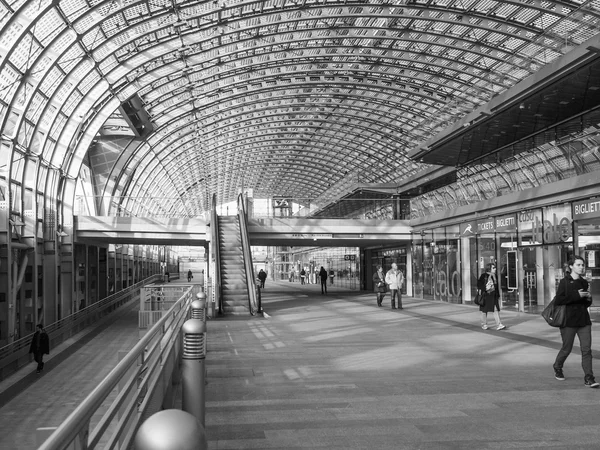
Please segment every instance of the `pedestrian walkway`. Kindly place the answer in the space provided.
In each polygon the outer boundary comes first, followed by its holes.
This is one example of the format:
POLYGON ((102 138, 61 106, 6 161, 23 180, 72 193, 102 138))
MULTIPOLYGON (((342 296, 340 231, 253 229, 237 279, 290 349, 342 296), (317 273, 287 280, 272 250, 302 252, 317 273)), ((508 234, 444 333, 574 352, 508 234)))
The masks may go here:
MULTIPOLYGON (((476 307, 405 298, 403 310, 390 310, 389 294, 383 308, 377 308, 374 294, 330 286, 328 295, 321 295, 320 286, 268 280, 261 299, 266 316, 226 317, 208 321, 207 354, 206 430, 210 449, 444 449, 529 448, 598 449, 600 440, 600 389, 584 388, 579 348, 575 348, 565 367, 566 382, 555 381, 551 366, 560 344, 559 331, 550 327, 539 316, 513 312, 502 313, 506 331, 481 330, 476 307)), ((131 307, 95 333, 66 358, 49 358, 42 376, 36 376, 34 363, 21 375, 32 380, 0 407, 0 450, 35 450, 35 428, 60 424, 117 363, 119 352, 126 352, 138 342, 137 307, 131 307)), ((596 353, 600 352, 600 326, 593 326, 596 353)), ((0 396, 9 383, 1 382, 0 396)), ((51 356, 61 352, 54 348, 51 356)))
MULTIPOLYGON (((389 294, 383 308, 376 308, 375 294, 330 287, 328 296, 321 295, 319 286, 270 281, 262 294, 262 305, 269 318, 239 320, 219 319, 208 323, 206 430, 210 449, 456 449, 527 448, 600 449, 600 389, 584 388, 579 348, 575 348, 565 367, 566 382, 554 380, 552 364, 560 344, 559 330, 549 327, 540 316, 507 311, 501 315, 507 330, 481 330, 476 307, 405 298, 403 310, 391 310, 389 294)), ((600 352, 599 326, 593 326, 596 353, 600 352)), ((595 360, 598 375, 600 367, 595 360)))

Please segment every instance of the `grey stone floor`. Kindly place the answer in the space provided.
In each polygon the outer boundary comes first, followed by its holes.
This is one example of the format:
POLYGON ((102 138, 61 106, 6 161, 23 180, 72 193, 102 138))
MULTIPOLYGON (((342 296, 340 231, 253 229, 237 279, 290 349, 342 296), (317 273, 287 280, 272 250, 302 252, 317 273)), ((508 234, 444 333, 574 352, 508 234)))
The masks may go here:
MULTIPOLYGON (((507 330, 482 330, 479 325, 479 313, 472 307, 405 298, 403 311, 389 309, 389 297, 384 308, 376 308, 374 294, 354 292, 330 287, 328 296, 321 295, 319 286, 270 282, 263 292, 263 307, 270 317, 252 320, 219 320, 208 323, 207 388, 206 429, 210 449, 458 449, 535 448, 600 449, 600 390, 584 388, 579 347, 575 348, 565 367, 566 381, 556 381, 553 376, 552 364, 560 343, 558 330, 547 326, 541 317, 511 312, 501 314, 507 330)), ((594 329, 595 342, 599 343, 597 325, 594 329)))
MULTIPOLYGON (((478 313, 474 307, 406 298, 403 311, 389 309, 389 295, 384 308, 376 308, 374 294, 329 286, 329 295, 320 295, 320 286, 268 281, 263 294, 263 308, 269 317, 234 317, 209 320, 208 325, 206 431, 210 449, 470 449, 523 448, 600 449, 600 390, 584 388, 579 350, 576 346, 565 367, 566 382, 555 381, 551 367, 560 343, 559 331, 546 325, 540 316, 513 312, 501 313, 507 330, 480 330, 478 313)), ((136 310, 128 310, 65 360, 48 361, 43 376, 34 376, 35 364, 16 375, 24 378, 17 393, 0 407, 0 450, 36 449, 35 428, 58 425, 116 364, 119 352, 130 350, 138 339, 136 310)), ((12 379, 0 383, 0 394, 17 386, 12 379)), ((593 325, 595 346, 600 345, 599 326, 593 325)))

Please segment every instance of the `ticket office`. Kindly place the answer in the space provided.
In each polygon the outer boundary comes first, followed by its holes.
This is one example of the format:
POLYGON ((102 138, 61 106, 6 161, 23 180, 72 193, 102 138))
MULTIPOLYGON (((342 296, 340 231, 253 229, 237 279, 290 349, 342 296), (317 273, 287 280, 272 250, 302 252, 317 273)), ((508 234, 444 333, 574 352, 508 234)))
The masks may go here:
MULTIPOLYGON (((521 311, 538 312, 554 296, 558 282, 564 275, 564 267, 569 257, 573 255, 574 242, 574 228, 571 202, 544 207, 524 210, 518 212, 468 221, 453 225, 420 231, 413 235, 413 267, 415 286, 415 295, 436 300, 460 303, 470 303, 476 294, 478 277, 484 272, 488 263, 496 264, 501 290, 502 307, 521 311)), ((600 277, 600 268, 595 270, 596 260, 600 261, 600 214, 592 218, 587 217, 580 227, 586 234, 582 251, 594 266, 594 275, 600 277)))

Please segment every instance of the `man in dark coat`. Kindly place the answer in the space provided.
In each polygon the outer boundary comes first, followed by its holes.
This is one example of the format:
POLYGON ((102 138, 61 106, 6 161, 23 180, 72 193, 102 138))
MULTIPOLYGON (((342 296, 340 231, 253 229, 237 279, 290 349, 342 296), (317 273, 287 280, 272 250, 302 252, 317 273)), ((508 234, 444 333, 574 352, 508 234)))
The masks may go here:
POLYGON ((37 362, 37 373, 40 373, 43 369, 44 366, 43 357, 44 354, 49 354, 49 338, 42 324, 37 324, 37 330, 34 334, 30 346, 29 353, 33 353, 35 361, 37 362))
POLYGON ((260 282, 260 287, 263 288, 265 287, 265 281, 267 277, 267 276, 266 272, 262 269, 261 268, 258 274, 258 278, 260 282))
POLYGON ((319 275, 321 283, 321 288, 322 294, 327 294, 327 284, 328 274, 326 270, 322 265, 319 272, 319 275))

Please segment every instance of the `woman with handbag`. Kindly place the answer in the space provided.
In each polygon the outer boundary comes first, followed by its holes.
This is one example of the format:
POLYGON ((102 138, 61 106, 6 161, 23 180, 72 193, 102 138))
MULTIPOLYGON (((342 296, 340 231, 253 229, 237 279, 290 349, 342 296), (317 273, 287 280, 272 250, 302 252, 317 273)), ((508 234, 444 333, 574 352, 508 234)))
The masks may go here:
POLYGON ((381 265, 377 265, 377 272, 373 275, 374 291, 377 296, 377 306, 382 307, 382 302, 386 292, 386 288, 385 275, 381 265))
POLYGON ((499 304, 499 291, 498 282, 496 274, 496 266, 493 262, 486 265, 486 272, 482 274, 478 280, 477 287, 481 292, 482 302, 479 309, 481 314, 481 321, 482 329, 486 330, 489 328, 487 324, 487 316, 488 312, 493 312, 497 330, 502 330, 506 328, 501 322, 499 313, 500 309, 499 304))
POLYGON ((591 321, 588 309, 592 302, 591 295, 588 290, 590 285, 583 277, 585 270, 585 260, 579 256, 574 256, 568 263, 569 269, 559 284, 555 300, 556 305, 566 305, 566 319, 565 326, 560 327, 562 346, 553 365, 556 379, 561 381, 565 380, 563 372, 563 366, 572 349, 576 334, 579 339, 582 356, 582 366, 584 373, 584 385, 593 388, 598 388, 600 383, 596 382, 593 374, 591 344, 592 339, 591 330, 591 321))

